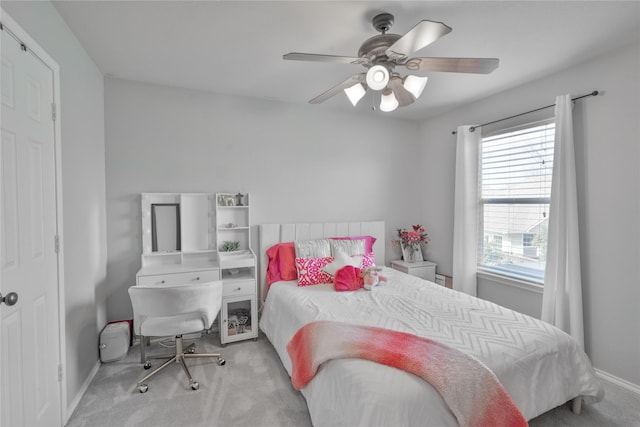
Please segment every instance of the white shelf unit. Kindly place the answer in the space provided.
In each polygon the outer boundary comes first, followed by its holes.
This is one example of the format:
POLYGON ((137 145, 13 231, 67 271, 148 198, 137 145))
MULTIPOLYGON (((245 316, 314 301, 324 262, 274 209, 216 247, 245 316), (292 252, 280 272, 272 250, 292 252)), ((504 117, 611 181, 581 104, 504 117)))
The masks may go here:
POLYGON ((223 298, 220 322, 220 337, 222 345, 233 342, 249 339, 258 339, 257 290, 257 279, 256 256, 250 247, 251 237, 249 194, 229 193, 216 193, 216 223, 217 247, 223 285, 223 298), (238 249, 233 251, 222 251, 223 246, 225 241, 238 242, 238 249))
POLYGON ((238 250, 250 250, 250 235, 249 200, 249 194, 217 193, 216 198, 216 228, 218 244, 217 249, 222 252, 222 246, 225 241, 238 242, 239 246, 238 250))

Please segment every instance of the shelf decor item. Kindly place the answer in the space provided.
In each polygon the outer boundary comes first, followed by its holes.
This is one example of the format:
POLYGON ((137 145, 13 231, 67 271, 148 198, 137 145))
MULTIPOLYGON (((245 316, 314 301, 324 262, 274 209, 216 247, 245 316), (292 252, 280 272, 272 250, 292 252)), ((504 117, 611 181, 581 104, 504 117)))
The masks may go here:
POLYGON ((407 262, 416 262, 423 261, 422 246, 426 245, 429 242, 427 233, 422 225, 418 224, 416 225, 412 225, 412 230, 407 230, 407 228, 397 229, 398 239, 391 240, 394 247, 400 247, 403 255, 403 259, 407 262))
POLYGON ((220 250, 223 252, 230 252, 238 250, 240 242, 238 241, 224 241, 222 245, 220 250))

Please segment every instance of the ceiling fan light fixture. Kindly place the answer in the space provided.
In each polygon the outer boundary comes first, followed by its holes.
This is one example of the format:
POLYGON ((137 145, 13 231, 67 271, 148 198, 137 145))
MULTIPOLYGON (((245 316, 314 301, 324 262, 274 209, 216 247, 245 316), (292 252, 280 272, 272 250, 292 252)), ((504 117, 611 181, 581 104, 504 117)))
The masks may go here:
POLYGON ((399 104, 392 90, 388 88, 383 91, 381 98, 380 110, 384 112, 390 112, 395 110, 399 105, 399 104))
POLYGON ((366 82, 369 87, 374 90, 378 91, 384 89, 387 85, 389 81, 389 72, 386 67, 380 65, 376 65, 368 69, 366 76, 366 82))
POLYGON ((428 77, 420 77, 411 75, 407 75, 404 79, 403 85, 405 89, 413 95, 415 99, 419 98, 423 91, 427 83, 428 77))
POLYGON ((350 87, 344 89, 344 91, 347 96, 354 107, 355 107, 360 100, 365 95, 366 91, 361 83, 358 83, 350 87))

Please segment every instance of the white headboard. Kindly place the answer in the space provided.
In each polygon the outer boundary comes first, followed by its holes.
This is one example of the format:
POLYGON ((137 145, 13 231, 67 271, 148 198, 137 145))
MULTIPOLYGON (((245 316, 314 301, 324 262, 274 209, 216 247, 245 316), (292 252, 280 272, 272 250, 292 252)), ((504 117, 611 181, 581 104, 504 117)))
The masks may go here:
POLYGON ((377 265, 383 266, 385 262, 385 221, 371 221, 367 222, 323 223, 280 224, 260 224, 259 229, 260 260, 259 293, 262 301, 266 295, 266 272, 268 261, 266 250, 273 245, 280 242, 288 242, 298 240, 306 240, 335 237, 359 236, 370 235, 377 239, 374 245, 375 261, 377 265))

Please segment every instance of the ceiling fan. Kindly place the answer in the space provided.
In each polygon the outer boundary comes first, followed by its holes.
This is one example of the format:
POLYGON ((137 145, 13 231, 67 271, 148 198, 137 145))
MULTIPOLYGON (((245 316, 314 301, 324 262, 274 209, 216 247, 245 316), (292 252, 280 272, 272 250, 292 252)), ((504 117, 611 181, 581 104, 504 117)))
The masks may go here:
POLYGON ((440 22, 422 20, 403 36, 387 33, 395 21, 391 13, 380 13, 373 18, 372 25, 380 33, 368 39, 360 46, 357 57, 290 52, 282 56, 284 60, 327 62, 362 65, 368 69, 366 72, 356 74, 309 101, 312 104, 322 103, 342 91, 347 95, 354 107, 365 94, 367 88, 381 92, 380 110, 387 112, 412 104, 421 94, 429 78, 410 75, 402 76, 394 71, 395 67, 403 67, 411 71, 425 71, 488 74, 498 67, 499 60, 495 58, 452 58, 430 57, 409 57, 413 54, 451 32, 452 28, 440 22))

